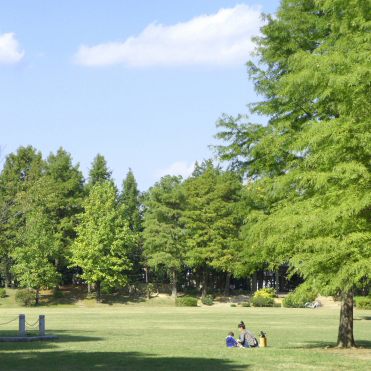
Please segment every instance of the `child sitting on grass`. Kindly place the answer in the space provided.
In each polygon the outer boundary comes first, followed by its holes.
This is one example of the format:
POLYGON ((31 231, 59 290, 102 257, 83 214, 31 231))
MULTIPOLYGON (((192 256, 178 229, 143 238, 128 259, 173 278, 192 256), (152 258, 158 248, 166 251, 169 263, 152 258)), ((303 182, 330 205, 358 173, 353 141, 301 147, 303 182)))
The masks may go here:
POLYGON ((226 341, 226 345, 228 348, 233 347, 239 346, 238 345, 236 341, 233 336, 234 336, 234 333, 233 332, 229 332, 229 333, 225 340, 226 341))

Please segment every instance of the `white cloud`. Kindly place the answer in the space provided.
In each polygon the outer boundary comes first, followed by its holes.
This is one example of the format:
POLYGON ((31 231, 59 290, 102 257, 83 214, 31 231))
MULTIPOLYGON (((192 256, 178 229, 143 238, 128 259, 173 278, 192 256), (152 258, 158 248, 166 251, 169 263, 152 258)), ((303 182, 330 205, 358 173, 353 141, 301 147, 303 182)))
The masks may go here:
POLYGON ((23 57, 25 53, 25 50, 20 50, 20 46, 18 42, 14 37, 14 33, 5 33, 0 35, 0 64, 14 64, 20 61, 23 57))
POLYGON ((159 178, 164 176, 167 175, 171 175, 176 176, 180 175, 184 178, 185 178, 189 177, 192 173, 194 169, 195 165, 195 161, 190 165, 187 164, 187 162, 176 162, 172 164, 168 167, 169 168, 158 170, 155 175, 155 176, 159 178))
POLYGON ((260 7, 252 7, 240 3, 233 8, 221 8, 217 14, 198 16, 186 22, 168 26, 155 23, 150 24, 137 36, 131 36, 124 42, 109 42, 93 46, 82 45, 72 59, 74 63, 89 66, 104 66, 118 64, 122 64, 129 67, 167 66, 194 65, 219 66, 241 64, 245 63, 254 47, 251 41, 251 37, 258 34, 262 23, 260 17, 260 7))

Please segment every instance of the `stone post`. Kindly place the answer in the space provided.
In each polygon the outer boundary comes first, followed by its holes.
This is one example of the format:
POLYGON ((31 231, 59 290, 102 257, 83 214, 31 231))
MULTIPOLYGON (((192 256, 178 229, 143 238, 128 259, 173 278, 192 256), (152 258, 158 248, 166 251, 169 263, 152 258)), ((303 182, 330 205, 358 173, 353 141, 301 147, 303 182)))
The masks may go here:
POLYGON ((19 337, 24 337, 25 335, 25 314, 19 314, 19 337))
POLYGON ((45 336, 45 315, 39 315, 39 336, 45 336))

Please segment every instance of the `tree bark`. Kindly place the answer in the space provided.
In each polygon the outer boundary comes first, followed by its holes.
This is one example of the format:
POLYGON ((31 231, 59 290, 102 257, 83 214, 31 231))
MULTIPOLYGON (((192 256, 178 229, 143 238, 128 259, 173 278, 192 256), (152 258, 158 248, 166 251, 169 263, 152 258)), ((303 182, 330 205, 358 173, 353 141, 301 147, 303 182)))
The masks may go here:
POLYGON ((252 276, 252 286, 251 291, 252 293, 256 291, 257 291, 257 272, 254 272, 252 276))
POLYGON ((174 268, 172 271, 172 298, 175 299, 177 298, 177 281, 176 272, 174 268))
POLYGON ((228 271, 224 272, 226 273, 225 285, 224 294, 225 297, 229 296, 230 292, 230 275, 228 271))
POLYGON ((338 333, 337 346, 343 348, 348 348, 355 347, 355 344, 353 334, 353 290, 352 288, 348 290, 342 290, 341 294, 342 294, 339 329, 338 333))
POLYGON ((100 303, 101 299, 101 293, 100 286, 101 282, 100 281, 96 281, 96 292, 97 294, 96 299, 98 304, 100 303))
POLYGON ((36 288, 36 295, 35 302, 35 306, 38 306, 39 304, 39 288, 36 288))
POLYGON ((207 281, 208 276, 207 273, 208 273, 206 268, 205 268, 202 275, 202 298, 205 298, 207 295, 207 283, 208 279, 207 281))
POLYGON ((88 283, 88 293, 90 296, 91 292, 91 285, 92 284, 88 283))
POLYGON ((196 292, 199 292, 200 288, 200 275, 198 270, 196 271, 195 280, 195 286, 196 292))

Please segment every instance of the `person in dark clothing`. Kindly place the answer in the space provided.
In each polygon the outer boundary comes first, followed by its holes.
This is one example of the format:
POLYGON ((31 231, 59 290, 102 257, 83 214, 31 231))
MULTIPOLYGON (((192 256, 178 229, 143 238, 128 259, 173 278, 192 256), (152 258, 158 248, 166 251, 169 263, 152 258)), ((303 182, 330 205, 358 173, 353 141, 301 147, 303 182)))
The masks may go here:
POLYGON ((259 347, 258 342, 257 340, 251 332, 245 329, 245 325, 243 321, 242 321, 238 324, 238 328, 240 332, 239 338, 237 341, 241 346, 246 348, 255 347, 259 347))

